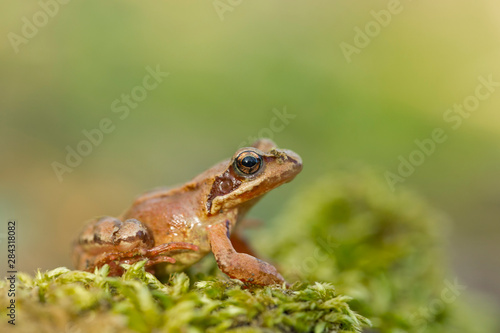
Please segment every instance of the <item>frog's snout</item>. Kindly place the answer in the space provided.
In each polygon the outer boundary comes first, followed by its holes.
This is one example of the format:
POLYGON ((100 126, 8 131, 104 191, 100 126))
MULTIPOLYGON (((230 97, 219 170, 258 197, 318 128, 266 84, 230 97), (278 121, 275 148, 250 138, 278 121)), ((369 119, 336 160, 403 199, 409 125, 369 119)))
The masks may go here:
POLYGON ((297 167, 302 166, 302 160, 299 155, 294 152, 290 150, 273 148, 269 153, 274 156, 274 157, 279 164, 290 163, 291 163, 297 166, 297 167))
POLYGON ((300 156, 291 150, 273 148, 269 153, 277 164, 278 169, 284 182, 288 182, 292 180, 302 169, 302 160, 300 156))
POLYGON ((288 161, 290 166, 290 170, 289 172, 291 175, 290 179, 292 179, 299 173, 300 173, 303 167, 302 160, 300 156, 294 152, 290 150, 286 150, 286 153, 288 157, 287 163, 288 161))
POLYGON ((287 160, 290 160, 298 169, 299 167, 299 172, 302 168, 302 160, 300 156, 296 153, 290 150, 283 150, 284 152, 287 156, 287 160))

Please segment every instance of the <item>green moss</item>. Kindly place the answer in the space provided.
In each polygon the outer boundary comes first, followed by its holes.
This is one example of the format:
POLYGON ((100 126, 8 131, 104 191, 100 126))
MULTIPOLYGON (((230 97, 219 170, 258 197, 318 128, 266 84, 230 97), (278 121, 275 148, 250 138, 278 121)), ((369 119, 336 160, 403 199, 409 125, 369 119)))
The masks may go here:
MULTIPOLYGON (((361 327, 369 325, 368 320, 352 311, 347 303, 351 298, 336 294, 334 287, 327 283, 302 284, 297 283, 289 289, 270 287, 246 289, 237 281, 215 278, 206 278, 191 285, 189 277, 184 273, 172 274, 168 283, 163 284, 152 275, 144 271, 144 261, 128 267, 123 277, 107 277, 108 267, 104 267, 95 274, 59 268, 43 273, 38 272, 35 277, 20 273, 17 295, 17 331, 45 331, 49 332, 82 329, 87 332, 95 328, 98 332, 130 331, 149 332, 155 329, 170 332, 180 331, 193 332, 263 332, 270 331, 299 332, 359 332, 361 327)), ((7 305, 6 284, 0 285, 2 316, 5 319, 7 305)), ((1 329, 10 328, 4 319, 1 329)))
POLYGON ((325 281, 333 283, 341 293, 354 297, 352 308, 371 319, 373 326, 369 332, 493 332, 495 324, 485 298, 474 302, 470 298, 475 297, 449 268, 445 253, 448 224, 445 217, 432 209, 416 195, 404 190, 393 193, 385 182, 368 170, 354 173, 338 173, 323 177, 321 181, 300 193, 290 203, 285 213, 275 221, 276 230, 258 235, 259 249, 265 249, 268 256, 278 263, 280 271, 291 281, 325 281))

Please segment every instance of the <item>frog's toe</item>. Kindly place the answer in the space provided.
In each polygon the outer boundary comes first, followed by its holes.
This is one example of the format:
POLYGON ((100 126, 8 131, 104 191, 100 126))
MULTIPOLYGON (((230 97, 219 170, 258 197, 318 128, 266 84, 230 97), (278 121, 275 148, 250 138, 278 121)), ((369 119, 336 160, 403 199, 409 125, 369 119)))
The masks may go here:
POLYGON ((151 258, 146 262, 145 267, 149 267, 160 263, 168 263, 175 264, 176 262, 176 260, 174 258, 166 256, 158 256, 151 258))
POLYGON ((191 243, 183 242, 172 242, 170 243, 162 244, 155 247, 147 250, 147 255, 150 256, 156 256, 164 253, 168 253, 174 251, 184 250, 199 251, 199 247, 198 246, 191 243))

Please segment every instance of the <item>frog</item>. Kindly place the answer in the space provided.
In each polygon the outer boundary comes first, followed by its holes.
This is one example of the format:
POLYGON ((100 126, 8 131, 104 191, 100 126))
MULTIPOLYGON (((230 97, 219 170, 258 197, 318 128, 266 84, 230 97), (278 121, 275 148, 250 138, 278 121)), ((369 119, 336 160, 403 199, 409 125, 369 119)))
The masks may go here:
POLYGON ((293 180, 303 167, 301 157, 291 150, 278 148, 272 139, 259 139, 250 146, 238 149, 231 158, 218 163, 182 185, 168 188, 159 188, 145 193, 136 198, 129 209, 117 217, 105 216, 96 217, 87 222, 73 244, 73 262, 77 269, 91 272, 107 264, 109 276, 118 276, 123 274, 127 266, 144 260, 145 269, 154 274, 167 274, 184 270, 196 263, 212 251, 215 258, 218 268, 230 278, 238 280, 248 285, 260 285, 287 284, 284 278, 272 264, 259 259, 243 235, 240 226, 245 224, 246 214, 265 194, 278 187, 293 180))

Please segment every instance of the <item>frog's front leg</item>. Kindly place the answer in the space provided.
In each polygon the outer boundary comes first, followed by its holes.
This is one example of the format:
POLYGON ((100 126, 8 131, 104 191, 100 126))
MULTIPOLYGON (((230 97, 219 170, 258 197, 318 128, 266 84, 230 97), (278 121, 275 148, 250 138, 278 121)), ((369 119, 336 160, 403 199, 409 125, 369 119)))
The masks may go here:
POLYGON ((278 272, 275 267, 248 254, 236 252, 229 238, 229 220, 224 223, 220 223, 212 225, 208 227, 208 234, 212 251, 215 257, 220 270, 230 277, 237 279, 245 283, 263 285, 282 284, 287 282, 284 279, 278 272))
POLYGON ((175 263, 175 259, 165 255, 174 250, 198 250, 197 246, 187 243, 172 243, 164 244, 154 247, 154 240, 148 228, 142 223, 135 219, 129 219, 123 222, 118 219, 111 217, 103 217, 92 221, 85 227, 75 245, 73 258, 77 269, 91 271, 106 264, 110 265, 110 275, 119 275, 123 273, 123 269, 119 265, 123 263, 130 264, 146 259, 148 260, 145 266, 148 267, 158 263, 165 262, 175 263))

